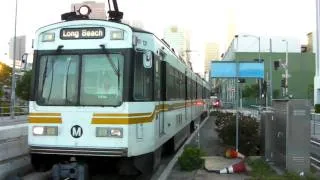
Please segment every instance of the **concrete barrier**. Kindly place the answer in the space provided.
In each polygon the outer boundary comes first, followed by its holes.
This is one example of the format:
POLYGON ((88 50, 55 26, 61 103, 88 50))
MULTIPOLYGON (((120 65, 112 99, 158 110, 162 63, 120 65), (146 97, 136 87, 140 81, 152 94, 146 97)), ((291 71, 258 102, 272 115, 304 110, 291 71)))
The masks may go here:
POLYGON ((28 154, 27 131, 27 124, 23 123, 25 124, 20 124, 5 126, 0 126, 0 179, 5 179, 5 177, 9 175, 29 166, 30 166, 30 159, 28 154))

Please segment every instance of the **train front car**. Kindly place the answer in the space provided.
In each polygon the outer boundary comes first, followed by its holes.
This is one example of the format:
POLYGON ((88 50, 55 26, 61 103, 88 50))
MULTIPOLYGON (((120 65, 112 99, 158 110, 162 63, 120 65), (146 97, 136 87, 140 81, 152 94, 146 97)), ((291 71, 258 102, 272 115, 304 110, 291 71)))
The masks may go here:
MULTIPOLYGON (((150 141, 137 148, 132 148, 139 139, 136 138, 136 123, 151 122, 154 117, 155 106, 149 105, 142 108, 138 105, 133 107, 129 105, 131 86, 129 85, 133 52, 132 30, 129 26, 114 22, 98 20, 76 20, 63 22, 46 26, 37 31, 34 43, 34 55, 32 89, 32 95, 30 105, 28 140, 33 165, 37 169, 50 169, 52 165, 60 162, 67 161, 72 157, 77 160, 90 159, 102 161, 103 158, 95 159, 95 157, 129 157, 142 155, 153 151, 154 144, 150 141)), ((141 55, 141 65, 143 60, 141 55)))

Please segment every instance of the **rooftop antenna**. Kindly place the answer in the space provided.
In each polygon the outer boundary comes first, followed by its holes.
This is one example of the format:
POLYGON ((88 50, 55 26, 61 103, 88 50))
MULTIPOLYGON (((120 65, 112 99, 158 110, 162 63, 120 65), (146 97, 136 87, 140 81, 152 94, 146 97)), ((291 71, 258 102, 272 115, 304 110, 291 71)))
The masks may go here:
POLYGON ((118 0, 112 0, 113 4, 114 10, 111 10, 110 0, 108 0, 109 10, 108 12, 109 16, 109 20, 112 21, 117 22, 121 22, 121 21, 123 17, 123 12, 120 12, 118 8, 117 1, 118 0))

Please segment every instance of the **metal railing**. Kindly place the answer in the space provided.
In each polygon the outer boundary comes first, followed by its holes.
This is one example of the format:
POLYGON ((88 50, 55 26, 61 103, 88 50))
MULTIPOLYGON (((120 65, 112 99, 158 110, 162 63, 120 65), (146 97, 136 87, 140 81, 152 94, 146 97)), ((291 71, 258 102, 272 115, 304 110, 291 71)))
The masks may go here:
MULTIPOLYGON (((29 110, 28 106, 15 106, 14 110, 14 114, 15 116, 26 115, 28 114, 29 110)), ((10 114, 10 106, 0 106, 0 117, 5 117, 10 116, 11 112, 10 114)))

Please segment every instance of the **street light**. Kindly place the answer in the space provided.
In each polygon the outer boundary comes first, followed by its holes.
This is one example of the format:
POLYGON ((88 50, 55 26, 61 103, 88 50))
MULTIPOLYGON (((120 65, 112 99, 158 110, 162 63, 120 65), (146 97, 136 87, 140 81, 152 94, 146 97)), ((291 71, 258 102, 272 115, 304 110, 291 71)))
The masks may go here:
POLYGON ((284 69, 285 67, 285 87, 284 96, 287 96, 288 94, 288 75, 289 77, 288 70, 288 41, 285 39, 284 39, 281 41, 286 43, 286 59, 284 69))
MULTIPOLYGON (((257 39, 258 41, 258 62, 261 62, 261 40, 260 36, 251 35, 247 34, 241 36, 246 37, 252 37, 257 39)), ((261 106, 261 97, 262 91, 261 82, 258 78, 259 92, 259 103, 261 106)))
POLYGON ((260 36, 251 35, 245 34, 247 35, 241 35, 244 37, 252 37, 257 39, 259 44, 258 45, 258 49, 259 47, 258 52, 259 63, 261 60, 261 41, 260 36))
MULTIPOLYGON (((272 73, 273 69, 272 68, 272 56, 271 58, 272 54, 272 38, 270 38, 269 41, 269 74, 270 78, 269 83, 270 102, 270 106, 272 106, 273 93, 273 89, 272 78, 273 80, 272 73)), ((266 106, 268 106, 267 104, 266 106)))
POLYGON ((15 17, 14 34, 14 40, 13 55, 13 59, 12 76, 11 93, 11 97, 10 110, 10 114, 11 118, 14 118, 14 114, 15 98, 15 83, 16 79, 15 72, 16 74, 15 69, 16 53, 16 35, 17 19, 17 12, 18 4, 18 0, 16 0, 15 9, 15 17))

